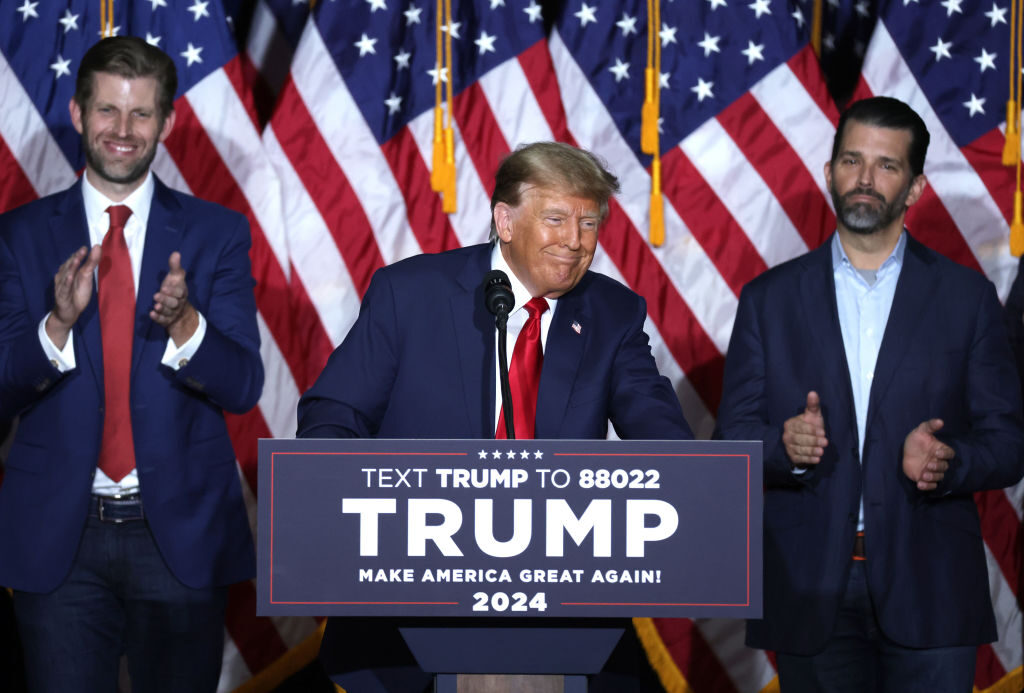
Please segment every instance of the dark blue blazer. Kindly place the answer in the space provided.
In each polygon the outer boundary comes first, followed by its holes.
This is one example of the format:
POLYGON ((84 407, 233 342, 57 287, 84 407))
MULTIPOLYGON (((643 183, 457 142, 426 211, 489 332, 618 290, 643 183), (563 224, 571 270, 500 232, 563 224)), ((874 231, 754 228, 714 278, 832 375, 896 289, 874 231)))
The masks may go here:
MULTIPOLYGON (((494 438, 495 421, 495 352, 494 319, 484 306, 481 282, 490 265, 491 245, 477 245, 439 254, 417 256, 376 271, 354 326, 330 359, 313 387, 301 398, 298 413, 300 437, 462 438, 467 439, 494 438)), ((658 373, 643 326, 647 308, 644 299, 606 276, 589 271, 577 286, 558 300, 547 338, 538 397, 535 437, 543 439, 598 439, 606 437, 609 419, 622 439, 676 439, 693 437, 669 381, 658 373)))
MULTIPOLYGON (((139 282, 131 375, 131 410, 137 468, 146 516, 158 546, 170 569, 182 583, 194 587, 228 584, 254 576, 253 545, 222 409, 242 413, 254 406, 262 391, 263 377, 249 257, 250 236, 245 218, 224 208, 171 190, 157 180, 149 218, 139 282), (209 328, 195 356, 177 372, 160 364, 168 337, 166 331, 147 316, 174 251, 180 251, 191 302, 205 317, 209 328)), ((78 247, 90 245, 80 182, 62 192, 38 200, 0 216, 0 420, 21 416, 0 489, 0 585, 42 593, 57 588, 69 571, 86 520, 103 425, 104 385, 100 328, 96 294, 73 327, 76 368, 62 375, 47 359, 37 337, 38 324, 53 305, 53 277, 59 267, 78 247)))
POLYGON ((990 281, 908 238, 904 261, 873 377, 862 460, 858 453, 858 437, 850 379, 837 312, 830 244, 764 273, 743 289, 727 357, 717 435, 727 439, 764 440, 766 498, 764 514, 765 619, 748 623, 748 645, 806 656, 821 650, 832 631, 849 572, 861 493, 864 500, 867 581, 881 628, 887 637, 910 648, 980 644, 996 639, 979 518, 971 493, 1014 485, 1024 474, 1021 396, 996 293, 990 281), (956 456, 938 490, 921 493, 901 470, 901 453, 905 436, 920 423, 936 416, 946 423, 938 436, 954 448, 956 456), (820 393, 829 444, 819 465, 801 477, 793 474, 781 437, 783 422, 803 410, 809 389, 820 393))

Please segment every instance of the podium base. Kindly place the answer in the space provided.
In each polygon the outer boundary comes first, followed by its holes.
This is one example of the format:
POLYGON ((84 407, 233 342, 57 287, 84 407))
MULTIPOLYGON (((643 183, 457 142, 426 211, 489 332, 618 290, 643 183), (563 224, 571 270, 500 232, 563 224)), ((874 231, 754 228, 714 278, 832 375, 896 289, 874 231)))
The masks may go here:
POLYGON ((435 677, 435 693, 587 693, 587 680, 585 676, 533 675, 493 675, 439 674, 435 677))

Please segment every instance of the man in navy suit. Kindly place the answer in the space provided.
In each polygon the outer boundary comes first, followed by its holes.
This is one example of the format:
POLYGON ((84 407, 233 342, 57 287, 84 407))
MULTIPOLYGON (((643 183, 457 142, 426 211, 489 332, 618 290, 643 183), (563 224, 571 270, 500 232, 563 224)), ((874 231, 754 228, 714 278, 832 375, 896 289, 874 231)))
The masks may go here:
POLYGON ((777 651, 781 691, 971 691, 977 645, 997 638, 974 492, 1013 485, 1022 477, 1024 460, 1020 391, 995 289, 982 275, 953 263, 915 241, 902 225, 907 208, 919 200, 927 182, 922 172, 929 136, 921 117, 899 100, 881 97, 855 102, 841 117, 825 175, 837 213, 837 231, 822 247, 764 273, 743 289, 728 353, 717 433, 723 438, 764 440, 765 480, 764 619, 748 623, 747 644, 777 651))
POLYGON ((83 58, 69 112, 86 154, 86 172, 73 187, 0 216, 0 420, 20 416, 0 493, 0 584, 12 587, 31 691, 115 691, 121 655, 125 653, 134 691, 215 691, 219 677, 227 585, 254 576, 252 540, 222 409, 242 413, 256 404, 263 384, 246 221, 238 214, 166 188, 149 170, 158 145, 174 125, 175 66, 168 56, 137 38, 102 39, 83 58))
MULTIPOLYGON (((669 381, 658 373, 643 326, 646 314, 645 300, 617 282, 589 270, 610 197, 618 190, 618 181, 590 154, 563 143, 537 143, 519 148, 500 164, 491 203, 493 244, 476 245, 440 254, 417 256, 378 270, 374 275, 355 324, 298 406, 298 437, 464 438, 494 439, 501 409, 498 391, 495 320, 485 306, 482 279, 491 268, 505 271, 511 283, 516 302, 508 321, 508 352, 515 362, 514 343, 527 321, 527 302, 541 299, 540 336, 543 352, 535 417, 524 423, 516 415, 516 432, 535 427, 535 439, 593 439, 606 437, 609 420, 621 438, 680 439, 693 437, 669 381)), ((358 668, 395 663, 394 650, 405 649, 393 632, 362 621, 358 624, 332 622, 323 645, 344 636, 347 661, 358 668)), ((419 690, 429 681, 390 683, 374 673, 342 683, 348 690, 419 690)))

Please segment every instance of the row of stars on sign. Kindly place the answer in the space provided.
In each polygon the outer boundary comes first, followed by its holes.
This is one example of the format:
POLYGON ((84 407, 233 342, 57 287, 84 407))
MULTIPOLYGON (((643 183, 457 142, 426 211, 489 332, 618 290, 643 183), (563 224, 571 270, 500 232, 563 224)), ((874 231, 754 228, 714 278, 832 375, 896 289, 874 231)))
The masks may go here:
MULTIPOLYGON (((518 457, 523 460, 530 459, 531 453, 525 449, 518 453, 516 451, 510 450, 505 453, 497 450, 491 452, 481 449, 478 454, 479 459, 484 460, 490 457, 497 460, 503 457, 509 460, 514 460, 518 457)), ((533 459, 542 459, 544 452, 537 450, 532 453, 533 459)))

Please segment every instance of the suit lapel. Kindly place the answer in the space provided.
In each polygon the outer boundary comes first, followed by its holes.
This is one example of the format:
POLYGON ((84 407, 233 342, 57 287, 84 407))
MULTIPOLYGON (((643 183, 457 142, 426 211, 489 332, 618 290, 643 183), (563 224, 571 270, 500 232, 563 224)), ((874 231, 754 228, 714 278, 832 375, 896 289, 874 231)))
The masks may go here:
MULTIPOLYGON (((53 242, 54 254, 51 261, 54 271, 77 250, 81 247, 91 248, 91 243, 84 206, 81 178, 63 193, 63 197, 58 204, 54 215, 50 220, 50 232, 53 242)), ((80 359, 91 371, 102 396, 103 385, 102 346, 98 313, 98 300, 94 276, 92 298, 79 317, 74 327, 75 339, 80 342, 76 352, 76 360, 80 359)))
MULTIPOLYGON (((180 217, 175 215, 180 209, 180 205, 166 186, 154 177, 155 188, 147 225, 145 242, 136 297, 135 326, 133 344, 132 368, 133 380, 136 373, 143 353, 148 349, 159 349, 159 354, 155 361, 159 361, 166 345, 167 334, 163 328, 151 320, 148 314, 153 304, 152 298, 159 288, 168 271, 168 260, 172 252, 181 248, 182 228, 180 217)), ((183 259, 183 264, 188 272, 187 259, 183 259)))
POLYGON ((929 257, 925 247, 908 235, 904 259, 875 367, 870 394, 866 429, 870 428, 872 420, 906 352, 905 346, 913 341, 912 336, 918 331, 918 327, 926 312, 926 307, 940 280, 938 274, 930 271, 934 260, 929 257))
POLYGON ((535 436, 539 439, 557 438, 568 404, 570 394, 580 368, 585 342, 589 335, 587 327, 591 317, 587 312, 583 297, 591 275, 587 274, 582 282, 570 292, 559 299, 549 329, 544 350, 544 358, 538 393, 535 436), (573 324, 580 327, 579 333, 574 329, 573 324))
POLYGON ((460 366, 455 371, 462 380, 465 407, 471 431, 476 431, 481 438, 493 438, 495 374, 495 332, 494 317, 487 311, 483 297, 482 279, 490 267, 491 245, 480 245, 478 251, 471 254, 456 280, 461 289, 450 298, 450 307, 460 366), (466 325, 466 315, 472 315, 472 328, 466 325))
POLYGON ((805 330, 812 338, 814 361, 821 364, 823 379, 821 387, 831 387, 831 392, 819 391, 823 407, 831 411, 832 416, 849 416, 854 421, 852 430, 856 431, 855 412, 847 359, 838 315, 830 239, 809 255, 800 279, 800 298, 803 314, 801 322, 805 330))

